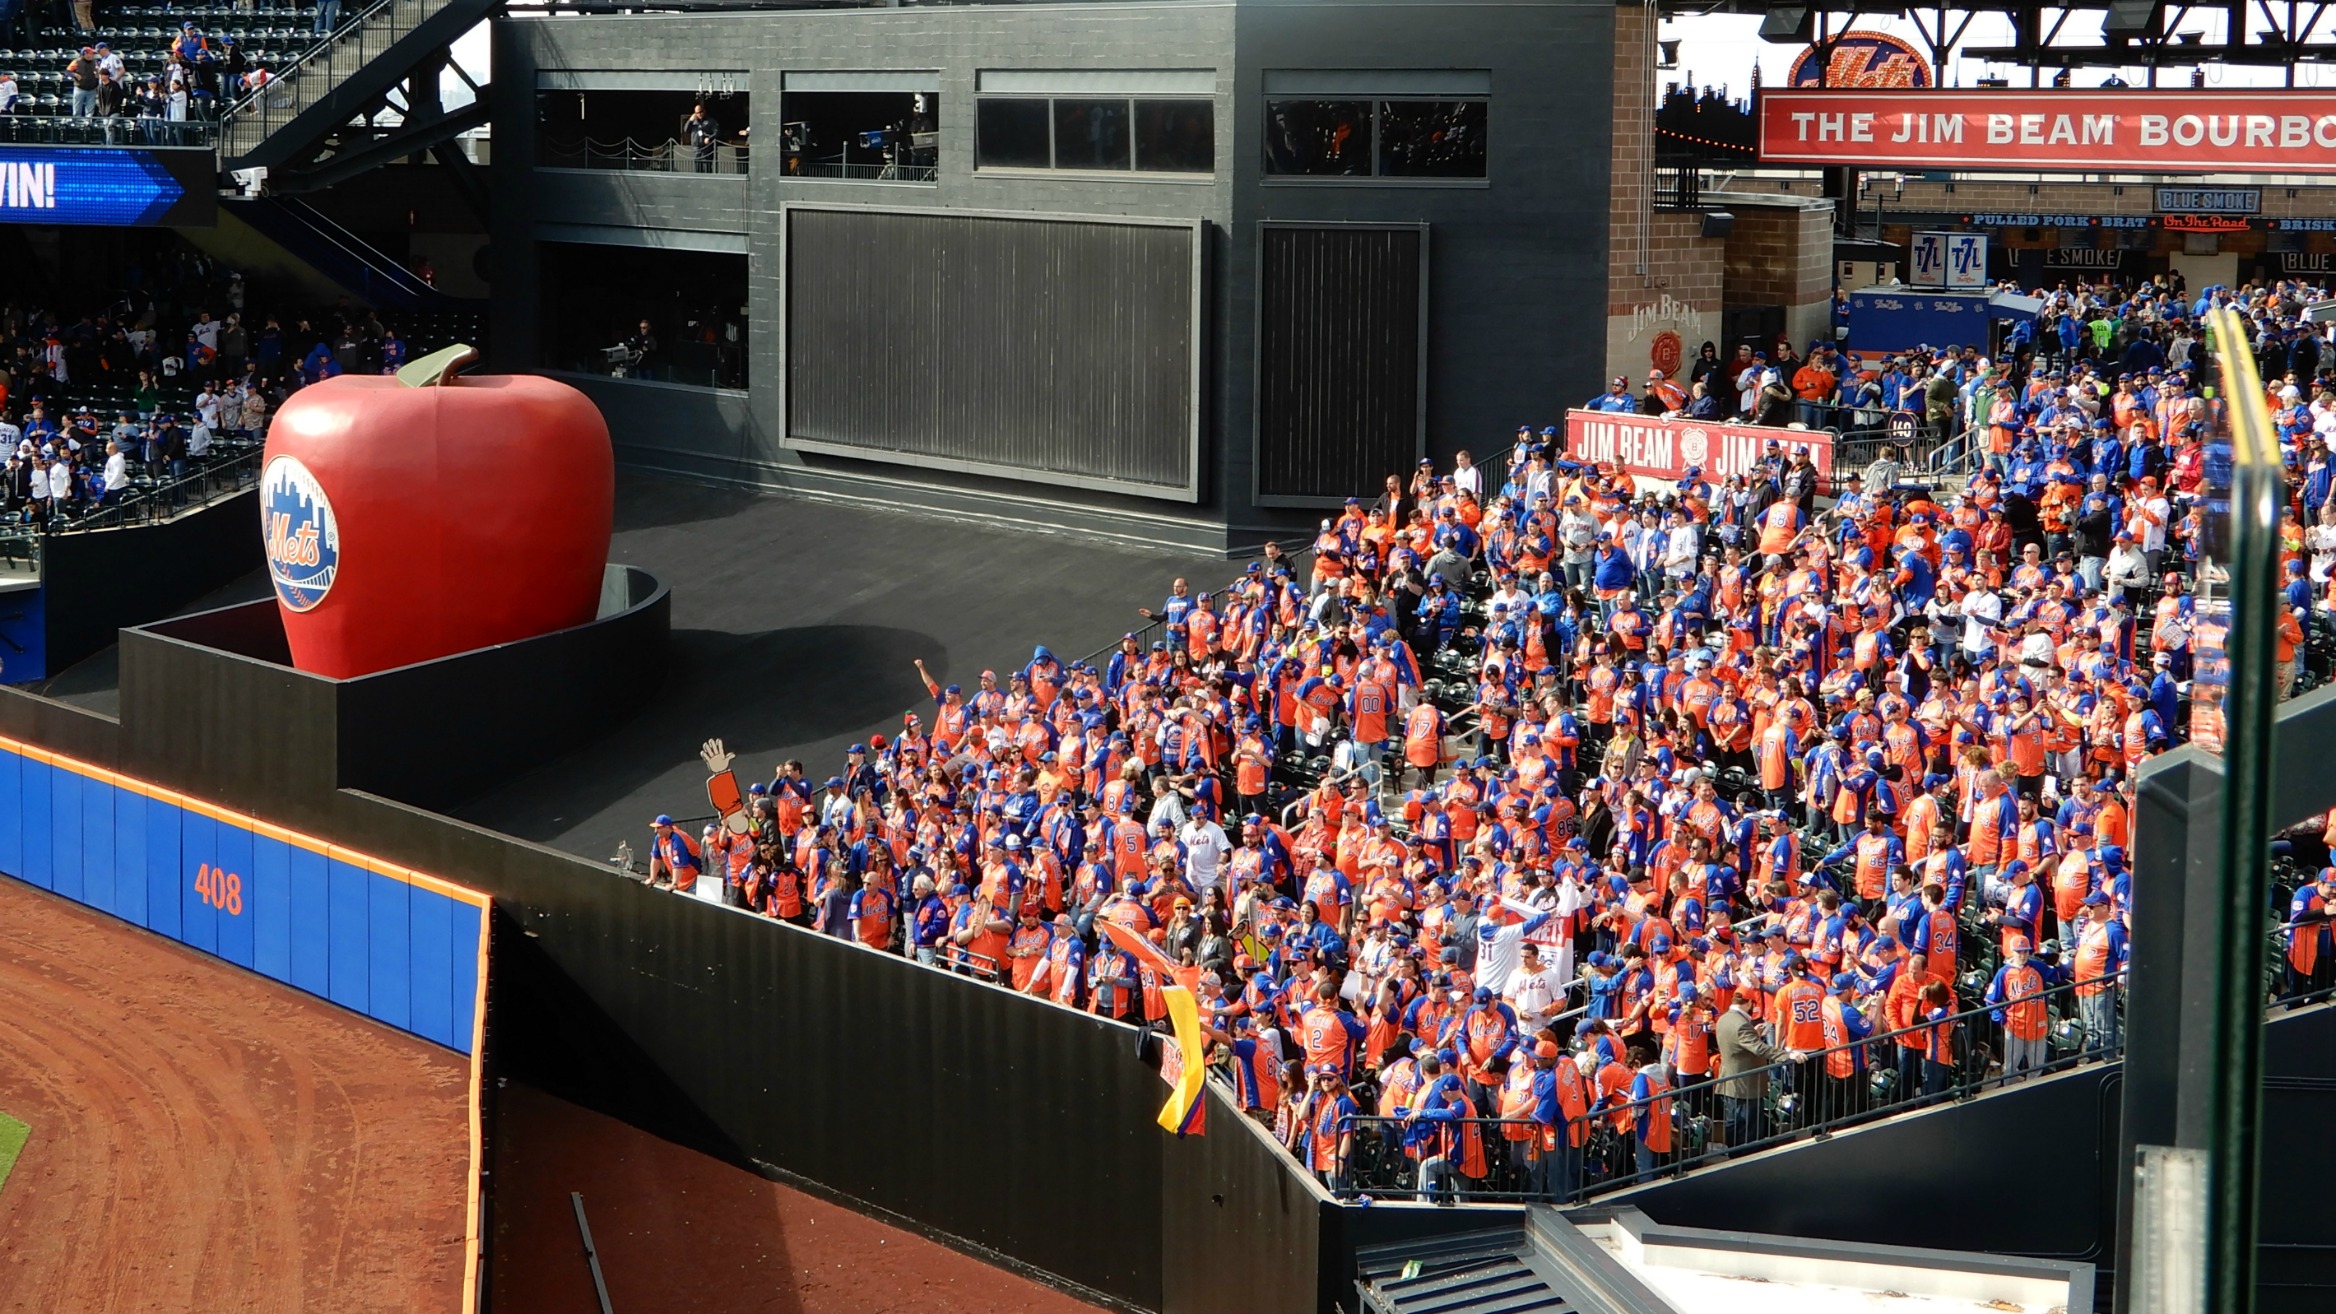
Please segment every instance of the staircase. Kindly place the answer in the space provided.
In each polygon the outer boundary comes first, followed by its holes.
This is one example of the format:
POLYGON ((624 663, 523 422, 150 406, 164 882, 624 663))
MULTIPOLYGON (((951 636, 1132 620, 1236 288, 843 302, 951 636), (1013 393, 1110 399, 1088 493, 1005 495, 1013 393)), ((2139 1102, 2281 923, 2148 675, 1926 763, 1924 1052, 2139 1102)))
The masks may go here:
POLYGON ((478 311, 484 307, 442 293, 297 197, 275 196, 254 200, 223 200, 221 225, 212 233, 188 236, 240 268, 265 268, 287 256, 327 282, 335 294, 348 294, 363 303, 385 311, 426 312, 478 311), (257 236, 273 243, 282 255, 256 253, 246 244, 237 248, 220 240, 232 237, 228 217, 250 227, 257 236))
POLYGON ((1356 1297, 1363 1314, 1648 1314, 1647 1291, 1612 1263, 1589 1257, 1593 1244, 1554 1210, 1537 1206, 1511 1221, 1480 1230, 1368 1246, 1357 1249, 1356 1297))
POLYGON ((349 18, 333 35, 275 72, 275 81, 230 108, 219 138, 222 171, 304 164, 326 137, 355 117, 411 72, 427 55, 500 10, 503 0, 378 0, 349 18))

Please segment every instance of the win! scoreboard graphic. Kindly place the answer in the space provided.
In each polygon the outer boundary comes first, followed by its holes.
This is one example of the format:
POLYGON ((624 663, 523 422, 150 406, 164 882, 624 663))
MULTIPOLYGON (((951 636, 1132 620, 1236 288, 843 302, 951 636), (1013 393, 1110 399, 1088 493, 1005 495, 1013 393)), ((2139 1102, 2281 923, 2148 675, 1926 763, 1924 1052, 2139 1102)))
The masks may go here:
POLYGON ((210 150, 83 147, 38 147, 0 146, 0 223, 124 226, 205 226, 216 217, 216 160, 210 150))

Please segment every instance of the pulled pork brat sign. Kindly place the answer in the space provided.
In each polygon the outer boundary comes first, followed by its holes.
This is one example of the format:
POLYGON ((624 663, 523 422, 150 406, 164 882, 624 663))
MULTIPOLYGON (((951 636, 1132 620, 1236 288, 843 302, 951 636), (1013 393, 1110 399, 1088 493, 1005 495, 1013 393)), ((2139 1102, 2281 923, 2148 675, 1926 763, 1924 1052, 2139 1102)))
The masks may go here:
POLYGON ((1770 453, 1789 457, 1797 447, 1806 447, 1820 474, 1829 477, 1832 471, 1832 434, 1826 431, 1715 423, 1576 409, 1567 413, 1565 457, 1574 461, 1610 464, 1635 476, 1676 481, 1691 467, 1713 481, 1747 472, 1770 453))
POLYGON ((2301 90, 2251 92, 2059 90, 1894 91, 1762 89, 1756 108, 1762 162, 1920 167, 2003 166, 2053 170, 2134 169, 2155 172, 2252 171, 2278 173, 2336 173, 2336 94, 2301 90))

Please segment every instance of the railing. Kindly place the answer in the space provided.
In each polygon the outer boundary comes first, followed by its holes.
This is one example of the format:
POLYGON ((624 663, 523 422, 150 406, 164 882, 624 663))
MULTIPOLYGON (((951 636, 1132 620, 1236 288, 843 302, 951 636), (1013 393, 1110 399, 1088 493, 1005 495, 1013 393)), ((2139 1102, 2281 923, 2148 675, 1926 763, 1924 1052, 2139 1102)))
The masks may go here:
POLYGON ((1719 1160, 1835 1132, 2099 1060, 2121 1058, 2121 984, 2097 992, 2090 981, 2054 985, 2025 1003, 2040 1003, 2046 1012, 2043 1035, 2015 1054, 1987 1005, 1728 1078, 1692 1081, 1644 1102, 1594 1102, 1585 1119, 1593 1128, 1578 1151, 1570 1146, 1570 1127, 1558 1130, 1559 1146, 1542 1161, 1540 1124, 1530 1119, 1472 1118, 1439 1121, 1359 1117, 1339 1193, 1384 1198, 1577 1201, 1595 1194, 1679 1174, 1719 1160), (1650 1118, 1669 1122, 1672 1148, 1643 1152, 1639 1126, 1650 1118), (1475 1159, 1461 1148, 1462 1127, 1481 1137, 1485 1173, 1474 1178, 1461 1173, 1475 1159), (1920 1045, 1945 1027, 1949 1062, 1926 1060, 1920 1045), (1724 1094, 1756 1082, 1767 1085, 1766 1095, 1737 1099, 1724 1094), (1840 1078, 1830 1073, 1835 1059, 1846 1060, 1851 1072, 1840 1078))
POLYGON ((271 135, 445 7, 447 0, 378 0, 344 19, 338 29, 274 71, 268 84, 232 103, 224 113, 222 142, 230 156, 254 150, 271 135))
POLYGON ((1700 192, 1701 170, 1691 164, 1672 165, 1659 162, 1655 172, 1654 208, 1658 210, 1683 211, 1697 210, 1701 205, 1700 192))
POLYGON ((807 162, 800 164, 791 176, 815 179, 932 183, 937 181, 938 166, 882 163, 857 164, 834 162, 807 162))
POLYGON ((1984 442, 1987 426, 1983 424, 1974 424, 1949 439, 1930 455, 1930 466, 1934 472, 1941 475, 1966 475, 1976 472, 1985 459, 1984 442))
POLYGON ((222 493, 236 491, 257 481, 263 449, 257 444, 234 443, 229 449, 190 459, 188 472, 157 481, 136 482, 117 499, 101 503, 83 513, 54 517, 42 525, 26 527, 51 534, 118 528, 162 522, 193 506, 199 506, 222 493))
POLYGON ((698 147, 672 140, 659 143, 644 143, 628 138, 613 143, 585 140, 567 144, 545 143, 539 146, 540 167, 743 175, 748 171, 748 147, 731 144, 698 147))
POLYGON ((67 115, 19 112, 0 116, 0 141, 8 144, 146 147, 204 147, 216 144, 216 125, 200 117, 177 121, 151 117, 110 116, 76 117, 67 115))
POLYGON ((0 525, 0 568, 13 573, 28 573, 36 569, 39 563, 40 533, 32 526, 10 523, 0 525))

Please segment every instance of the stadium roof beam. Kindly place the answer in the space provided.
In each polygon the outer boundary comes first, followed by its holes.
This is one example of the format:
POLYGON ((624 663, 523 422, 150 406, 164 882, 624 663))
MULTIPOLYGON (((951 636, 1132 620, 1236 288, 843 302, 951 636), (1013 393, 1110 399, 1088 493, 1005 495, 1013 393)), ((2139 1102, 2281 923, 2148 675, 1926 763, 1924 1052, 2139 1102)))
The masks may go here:
POLYGON ((381 136, 352 140, 318 162, 271 174, 270 189, 282 192, 314 191, 330 187, 370 169, 430 149, 488 121, 489 103, 482 99, 432 117, 410 121, 381 136))

